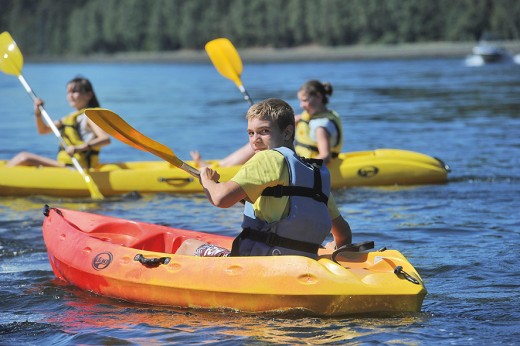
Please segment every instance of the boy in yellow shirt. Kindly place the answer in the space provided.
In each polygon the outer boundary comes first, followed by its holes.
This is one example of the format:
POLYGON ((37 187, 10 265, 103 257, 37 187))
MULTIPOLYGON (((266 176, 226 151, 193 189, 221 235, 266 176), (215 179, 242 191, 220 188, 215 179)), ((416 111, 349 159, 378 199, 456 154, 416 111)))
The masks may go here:
POLYGON ((293 146, 295 125, 294 111, 287 103, 279 99, 268 99, 251 106, 247 113, 249 142, 255 154, 249 161, 245 163, 233 178, 227 182, 218 182, 220 175, 209 167, 201 167, 200 180, 209 201, 217 207, 227 208, 242 200, 246 200, 242 233, 236 238, 231 251, 193 239, 186 240, 176 253, 200 256, 218 256, 301 255, 316 258, 318 249, 327 235, 332 232, 336 247, 351 243, 352 236, 349 224, 341 215, 330 192, 330 177, 327 169, 314 160, 304 160, 295 155, 293 146))

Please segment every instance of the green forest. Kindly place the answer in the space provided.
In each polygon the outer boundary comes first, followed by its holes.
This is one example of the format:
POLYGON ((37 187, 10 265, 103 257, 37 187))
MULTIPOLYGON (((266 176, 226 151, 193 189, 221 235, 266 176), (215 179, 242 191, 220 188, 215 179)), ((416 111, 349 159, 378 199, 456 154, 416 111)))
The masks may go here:
POLYGON ((181 49, 202 49, 206 42, 217 37, 227 37, 238 47, 293 47, 312 44, 324 46, 343 46, 365 44, 390 44, 445 41, 476 41, 488 32, 501 40, 520 40, 520 1, 516 0, 147 0, 0 0, 0 31, 9 31, 25 54, 37 56, 54 56, 145 51, 173 51, 181 49))

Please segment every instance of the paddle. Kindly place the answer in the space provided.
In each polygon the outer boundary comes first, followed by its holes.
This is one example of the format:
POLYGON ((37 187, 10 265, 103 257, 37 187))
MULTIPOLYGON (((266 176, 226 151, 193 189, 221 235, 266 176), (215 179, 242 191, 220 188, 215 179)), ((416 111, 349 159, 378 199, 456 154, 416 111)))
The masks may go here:
POLYGON ((185 171, 197 179, 199 178, 199 171, 178 158, 170 148, 146 136, 138 131, 130 125, 118 115, 111 110, 99 108, 90 108, 85 110, 85 114, 95 123, 106 132, 115 138, 128 145, 141 150, 149 152, 159 157, 177 167, 185 171))
POLYGON ((225 77, 233 81, 243 95, 244 99, 252 106, 253 102, 240 79, 240 76, 243 68, 241 59, 236 49, 231 42, 231 41, 226 38, 217 38, 205 44, 205 49, 210 59, 219 73, 225 77))
MULTIPOLYGON (((20 82, 31 97, 34 102, 37 98, 37 97, 25 79, 22 74, 23 62, 23 56, 15 41, 7 31, 0 34, 0 68, 4 73, 17 76, 20 82)), ((86 183, 92 198, 95 199, 102 199, 104 198, 98 187, 90 176, 81 166, 75 157, 71 156, 72 162, 77 171, 82 175, 86 183)), ((60 132, 42 105, 40 105, 39 108, 46 122, 63 147, 66 149, 67 145, 62 137, 60 132)))

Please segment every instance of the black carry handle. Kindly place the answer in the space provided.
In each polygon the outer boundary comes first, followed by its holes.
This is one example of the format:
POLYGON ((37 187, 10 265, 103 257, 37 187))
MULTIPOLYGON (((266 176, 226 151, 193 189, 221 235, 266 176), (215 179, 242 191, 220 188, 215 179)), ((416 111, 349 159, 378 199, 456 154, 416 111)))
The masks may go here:
POLYGON ((156 267, 160 265, 161 264, 168 264, 170 261, 170 257, 146 258, 141 254, 137 254, 134 258, 134 260, 139 262, 144 265, 148 267, 156 267))
POLYGON ((415 284, 419 285, 420 283, 417 279, 411 276, 411 275, 404 271, 402 266, 398 266, 394 269, 394 273, 398 276, 402 275, 405 279, 415 284))

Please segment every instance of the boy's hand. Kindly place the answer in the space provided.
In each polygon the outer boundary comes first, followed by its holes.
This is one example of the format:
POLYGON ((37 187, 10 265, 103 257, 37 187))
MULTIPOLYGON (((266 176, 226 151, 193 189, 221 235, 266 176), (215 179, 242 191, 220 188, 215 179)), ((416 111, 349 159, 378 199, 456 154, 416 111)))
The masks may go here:
POLYGON ((228 208, 247 197, 245 192, 238 183, 231 181, 223 182, 219 183, 220 175, 214 170, 208 167, 202 167, 200 170, 200 182, 204 189, 204 192, 209 201, 214 205, 221 208, 228 208))
POLYGON ((213 181, 217 183, 220 178, 220 175, 214 170, 208 167, 202 167, 200 170, 200 177, 202 185, 203 185, 204 181, 213 181))

